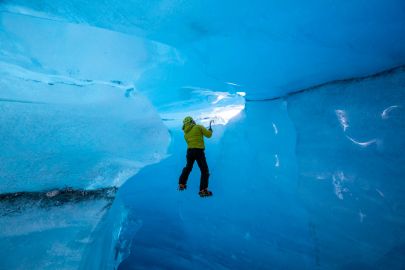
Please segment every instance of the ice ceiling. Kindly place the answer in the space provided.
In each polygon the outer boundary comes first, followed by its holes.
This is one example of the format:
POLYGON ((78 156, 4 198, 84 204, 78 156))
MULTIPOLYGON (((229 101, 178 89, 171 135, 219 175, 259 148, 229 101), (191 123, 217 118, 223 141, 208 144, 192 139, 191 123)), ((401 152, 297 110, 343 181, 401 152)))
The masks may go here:
MULTIPOLYGON (((141 89, 167 91, 190 85, 217 89, 243 89, 252 98, 271 97, 332 80, 369 74, 404 63, 405 57, 403 47, 405 40, 405 9, 403 1, 304 1, 184 1, 180 0, 152 1, 17 1, 3 1, 0 9, 6 12, 57 21, 98 27, 161 43, 176 49, 169 55, 164 53, 168 60, 139 76, 137 86, 141 89)), ((91 42, 92 38, 84 37, 84 42, 91 42)), ((52 36, 44 36, 51 41, 52 36)), ((99 42, 95 36, 93 42, 99 42)), ((127 53, 129 59, 133 54, 127 53)), ((125 58, 125 52, 120 55, 125 58)))

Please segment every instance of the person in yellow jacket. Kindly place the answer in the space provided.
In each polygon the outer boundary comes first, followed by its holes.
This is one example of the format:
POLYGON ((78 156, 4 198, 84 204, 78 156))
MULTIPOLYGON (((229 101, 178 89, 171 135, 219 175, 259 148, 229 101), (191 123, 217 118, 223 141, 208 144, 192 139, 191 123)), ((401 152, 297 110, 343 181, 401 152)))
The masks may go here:
POLYGON ((212 192, 208 190, 209 169, 206 161, 205 152, 204 136, 210 138, 213 132, 211 126, 207 129, 201 125, 196 124, 192 117, 189 116, 184 118, 182 128, 184 132, 184 137, 188 147, 186 157, 187 161, 186 165, 183 169, 179 179, 179 190, 182 191, 187 188, 187 181, 190 173, 193 167, 194 162, 196 160, 201 172, 200 185, 200 190, 199 195, 202 197, 211 196, 212 192))

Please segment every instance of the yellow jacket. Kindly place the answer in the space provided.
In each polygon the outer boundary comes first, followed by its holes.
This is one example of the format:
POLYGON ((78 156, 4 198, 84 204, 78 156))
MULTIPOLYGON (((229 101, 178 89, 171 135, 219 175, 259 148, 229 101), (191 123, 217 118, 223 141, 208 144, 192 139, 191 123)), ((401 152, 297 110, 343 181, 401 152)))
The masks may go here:
POLYGON ((189 149, 192 148, 205 149, 204 141, 203 136, 210 138, 212 135, 212 131, 207 129, 201 125, 198 125, 194 123, 190 123, 183 125, 184 137, 187 143, 189 149))

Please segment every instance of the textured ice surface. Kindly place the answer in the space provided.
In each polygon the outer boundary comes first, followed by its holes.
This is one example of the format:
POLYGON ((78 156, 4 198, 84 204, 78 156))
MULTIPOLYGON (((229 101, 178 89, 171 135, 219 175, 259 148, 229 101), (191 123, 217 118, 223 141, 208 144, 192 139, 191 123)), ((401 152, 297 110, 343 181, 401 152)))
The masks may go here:
POLYGON ((172 62, 157 66, 142 75, 142 87, 146 90, 157 90, 164 96, 176 88, 188 85, 210 88, 217 86, 225 87, 226 82, 235 83, 246 89, 252 97, 267 97, 276 96, 293 90, 336 79, 368 74, 397 65, 403 64, 405 60, 403 45, 405 41, 405 15, 404 0, 340 1, 299 1, 295 0, 277 1, 244 0, 236 2, 229 0, 222 1, 208 0, 189 1, 179 0, 146 1, 141 0, 85 1, 80 0, 68 1, 52 1, 8 0, 2 2, 0 9, 9 14, 22 14, 26 16, 44 18, 49 22, 60 21, 91 25, 165 43, 176 48, 181 54, 171 56, 172 62))
POLYGON ((40 19, 2 12, 1 17, 2 25, 0 33, 2 40, 0 44, 0 136, 3 150, 0 155, 0 193, 23 191, 36 191, 60 188, 67 186, 79 189, 95 189, 104 187, 119 186, 127 179, 145 165, 158 161, 165 156, 166 148, 169 142, 169 135, 155 109, 147 99, 135 89, 131 80, 136 79, 139 73, 160 61, 164 61, 165 46, 125 35, 87 26, 74 25, 63 22, 40 19))
POLYGON ((295 142, 295 134, 293 124, 288 118, 287 105, 283 100, 270 103, 249 103, 241 115, 232 121, 225 127, 215 127, 213 139, 206 141, 206 152, 211 175, 210 186, 215 195, 208 199, 202 199, 198 196, 199 172, 196 164, 190 178, 187 190, 181 193, 176 190, 177 179, 185 162, 185 143, 181 131, 174 131, 170 158, 146 168, 125 184, 118 194, 124 203, 132 208, 142 226, 133 239, 130 256, 120 265, 120 269, 286 269, 312 269, 316 266, 312 254, 314 245, 308 232, 307 214, 301 206, 297 194, 297 171, 294 152, 295 142))
POLYGON ((328 85, 288 98, 289 114, 296 128, 297 136, 296 154, 299 168, 299 193, 309 214, 309 221, 315 230, 319 260, 322 266, 326 260, 330 265, 337 265, 342 268, 383 269, 402 269, 405 265, 403 256, 405 239, 405 205, 404 194, 405 135, 405 69, 401 68, 379 77, 354 80, 328 85), (336 252, 339 248, 347 252, 336 252))
MULTIPOLYGON (((116 226, 107 226, 106 221, 99 223, 106 217, 115 195, 115 189, 105 189, 87 192, 70 190, 55 190, 47 192, 27 193, 19 193, 0 196, 0 254, 2 259, 0 265, 0 269, 79 269, 79 266, 92 258, 91 256, 85 256, 86 249, 103 234, 91 234, 95 231, 107 231, 112 236, 117 233, 113 231, 120 227, 123 219, 119 217, 125 212, 116 211, 116 226)), ((93 249, 93 258, 97 257, 101 265, 107 261, 113 262, 113 251, 115 247, 115 242, 105 243, 102 254, 93 249), (104 256, 105 260, 100 259, 104 256)))
POLYGON ((405 263, 402 256, 404 249, 404 212, 403 183, 404 143, 403 110, 405 104, 404 69, 398 69, 380 76, 329 84, 274 101, 247 102, 243 113, 222 130, 215 127, 213 139, 207 141, 207 158, 211 173, 210 186, 215 195, 210 199, 199 199, 198 194, 199 171, 196 165, 188 183, 188 189, 181 193, 175 190, 176 182, 185 160, 185 147, 181 132, 173 132, 172 157, 162 162, 144 169, 118 192, 125 204, 130 205, 142 226, 133 239, 131 255, 120 265, 120 269, 357 269, 402 269, 405 263))
POLYGON ((0 12, 0 35, 1 39, 0 48, 0 57, 3 61, 36 71, 49 74, 66 76, 74 78, 107 81, 114 80, 128 83, 138 79, 143 72, 159 64, 163 63, 176 54, 176 50, 166 45, 137 37, 80 24, 74 24, 37 18, 14 13, 0 12))
POLYGON ((159 117, 147 99, 133 89, 118 85, 87 81, 79 82, 59 77, 49 77, 43 74, 37 74, 18 69, 14 70, 11 65, 1 70, 0 135, 3 147, 0 155, 1 169, 0 192, 33 191, 50 189, 67 186, 83 189, 95 189, 103 187, 119 186, 141 167, 160 160, 165 154, 169 138, 167 130, 163 125, 159 117))

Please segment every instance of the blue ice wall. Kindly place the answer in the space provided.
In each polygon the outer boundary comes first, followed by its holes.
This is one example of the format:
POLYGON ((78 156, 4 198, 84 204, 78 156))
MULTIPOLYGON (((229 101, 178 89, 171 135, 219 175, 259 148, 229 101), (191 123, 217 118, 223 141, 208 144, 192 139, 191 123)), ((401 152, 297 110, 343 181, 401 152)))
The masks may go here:
POLYGON ((404 135, 403 116, 405 71, 402 67, 376 76, 332 83, 272 101, 248 102, 243 113, 222 130, 214 127, 214 138, 207 143, 207 157, 211 172, 210 186, 215 196, 205 200, 197 197, 199 173, 196 165, 190 178, 187 191, 179 192, 174 189, 185 160, 185 144, 180 131, 173 131, 172 156, 160 163, 146 168, 123 186, 118 195, 129 208, 140 227, 133 239, 130 256, 120 265, 120 269, 366 269, 402 269, 405 264, 403 257, 404 233, 403 163, 404 135))
POLYGON ((0 194, 0 225, 1 229, 0 236, 0 255, 2 259, 0 263, 0 269, 78 269, 82 266, 93 265, 98 267, 82 267, 82 269, 111 269, 119 263, 119 258, 115 257, 116 240, 119 236, 123 222, 127 216, 124 209, 120 210, 120 205, 117 201, 113 207, 114 211, 109 211, 111 205, 114 200, 115 192, 113 188, 101 189, 103 190, 91 191, 55 190, 50 192, 0 194))
POLYGON ((176 189, 176 183, 185 161, 185 148, 182 132, 173 131, 172 156, 161 163, 145 168, 122 188, 118 196, 130 207, 138 221, 142 226, 134 237, 130 256, 121 264, 120 269, 244 269, 250 267, 257 269, 281 269, 285 267, 310 269, 314 265, 312 257, 313 244, 307 232, 306 213, 299 205, 296 194, 297 184, 297 175, 294 152, 295 134, 293 124, 288 118, 286 102, 280 101, 270 103, 258 103, 248 104, 246 110, 223 130, 215 127, 213 139, 207 141, 207 157, 211 173, 210 187, 215 195, 206 201, 198 197, 199 172, 196 167, 191 175, 187 191, 179 193, 176 189), (264 122, 262 115, 268 116, 264 122))
POLYGON ((371 77, 331 84, 288 98, 289 114, 296 127, 297 135, 296 153, 299 171, 299 184, 298 193, 309 214, 309 221, 314 228, 320 264, 328 263, 343 269, 400 269, 404 267, 404 202, 404 167, 405 157, 403 153, 405 146, 404 135, 405 77, 404 67, 387 73, 375 78, 371 77))

